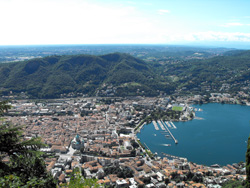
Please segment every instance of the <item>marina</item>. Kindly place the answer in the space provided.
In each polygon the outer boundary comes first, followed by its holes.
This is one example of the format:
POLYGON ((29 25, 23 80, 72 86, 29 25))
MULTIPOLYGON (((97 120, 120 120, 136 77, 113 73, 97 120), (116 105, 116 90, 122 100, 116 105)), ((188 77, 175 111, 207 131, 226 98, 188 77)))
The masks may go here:
POLYGON ((167 125, 170 129, 171 127, 171 126, 169 122, 165 121, 165 125, 167 125))
POLYGON ((159 128, 156 122, 154 121, 152 121, 153 124, 155 128, 155 130, 159 130, 159 128))
POLYGON ((162 130, 166 130, 164 127, 164 126, 161 121, 158 120, 157 122, 160 126, 162 130))
POLYGON ((172 139, 169 133, 170 132, 165 131, 161 131, 161 134, 165 136, 167 140, 168 139, 172 139))
MULTIPOLYGON (((176 139, 175 138, 171 132, 165 124, 163 122, 162 126, 164 124, 166 129, 165 133, 167 133, 168 131, 169 134, 173 139, 176 145, 177 143, 178 145, 178 140, 176 139)), ((164 132, 164 131, 163 130, 163 132, 164 132)))
POLYGON ((173 122, 177 129, 169 128, 165 121, 164 122, 174 137, 178 140, 178 144, 174 144, 174 140, 167 130, 163 131, 158 124, 159 130, 155 130, 153 123, 146 125, 142 131, 138 134, 138 138, 141 138, 143 144, 145 142, 153 153, 157 152, 160 157, 164 157, 163 152, 170 155, 188 158, 188 160, 199 164, 211 165, 216 163, 222 165, 237 163, 237 162, 245 160, 245 154, 247 145, 246 141, 249 136, 249 118, 250 108, 249 106, 209 103, 210 104, 197 105, 193 105, 194 107, 202 108, 204 111, 197 111, 196 115, 204 120, 194 119, 192 121, 178 122, 173 122), (166 144, 171 144, 171 146, 166 146, 166 144), (158 136, 154 136, 155 133, 158 136))
POLYGON ((173 122, 171 120, 170 123, 171 123, 173 128, 176 129, 177 129, 173 122))

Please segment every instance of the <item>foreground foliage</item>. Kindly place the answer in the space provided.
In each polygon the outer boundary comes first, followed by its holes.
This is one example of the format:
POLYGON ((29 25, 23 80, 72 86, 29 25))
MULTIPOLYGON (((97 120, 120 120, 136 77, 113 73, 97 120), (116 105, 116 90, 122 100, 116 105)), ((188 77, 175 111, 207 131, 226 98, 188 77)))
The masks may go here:
MULTIPOLYGON (((0 185, 7 188, 10 187, 24 187, 22 188, 31 187, 56 187, 56 183, 52 176, 47 173, 45 164, 43 160, 40 156, 41 153, 37 150, 45 145, 41 143, 40 138, 33 138, 29 140, 24 140, 22 137, 22 127, 16 127, 2 120, 0 127, 0 185)), ((6 102, 0 102, 0 116, 2 116, 4 112, 10 108, 6 102)))
POLYGON ((230 180, 232 181, 229 181, 222 185, 222 188, 245 188, 246 187, 245 182, 246 181, 234 180, 236 181, 230 180))
POLYGON ((69 183, 65 183, 60 185, 60 187, 65 188, 88 188, 92 187, 93 188, 98 188, 102 186, 97 183, 98 180, 96 179, 85 179, 82 175, 79 169, 80 168, 75 168, 73 172, 72 173, 69 183))
POLYGON ((246 183, 246 187, 249 188, 250 188, 250 138, 249 136, 248 141, 246 155, 246 176, 247 174, 246 183))

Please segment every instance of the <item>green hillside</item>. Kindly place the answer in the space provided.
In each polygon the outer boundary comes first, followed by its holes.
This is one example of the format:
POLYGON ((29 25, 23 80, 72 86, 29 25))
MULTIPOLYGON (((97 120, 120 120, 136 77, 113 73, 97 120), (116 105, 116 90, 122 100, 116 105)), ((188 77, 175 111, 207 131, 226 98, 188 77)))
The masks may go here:
POLYGON ((156 96, 161 93, 172 94, 208 94, 212 92, 236 92, 242 89, 248 92, 250 83, 250 51, 232 51, 224 56, 220 56, 203 60, 192 60, 162 65, 158 63, 147 63, 128 54, 116 53, 98 56, 90 55, 79 55, 53 56, 12 63, 0 64, 0 90, 4 95, 11 91, 15 93, 24 92, 34 98, 54 98, 59 97, 63 94, 76 93, 87 94, 90 96, 131 96, 139 95, 144 96, 156 96))
POLYGON ((139 90, 144 91, 143 95, 151 96, 156 95, 155 89, 162 88, 169 90, 166 86, 162 87, 162 85, 157 75, 148 64, 127 54, 114 53, 100 56, 84 55, 62 56, 54 56, 30 60, 28 61, 5 64, 0 64, 0 77, 1 81, 0 86, 1 90, 6 93, 10 91, 18 93, 19 92, 26 92, 31 96, 37 98, 53 98, 58 97, 62 94, 73 92, 77 92, 85 94, 94 95, 98 89, 105 90, 107 86, 115 86, 119 92, 115 95, 137 95, 139 90))
POLYGON ((248 87, 250 78, 250 51, 244 51, 240 52, 236 51, 237 52, 233 52, 228 56, 220 56, 204 60, 194 60, 177 64, 165 66, 162 75, 170 77, 174 79, 178 85, 177 89, 182 89, 182 93, 201 93, 203 94, 207 92, 231 92, 238 91, 244 87, 248 87), (226 89, 221 87, 224 84, 228 84, 226 89))

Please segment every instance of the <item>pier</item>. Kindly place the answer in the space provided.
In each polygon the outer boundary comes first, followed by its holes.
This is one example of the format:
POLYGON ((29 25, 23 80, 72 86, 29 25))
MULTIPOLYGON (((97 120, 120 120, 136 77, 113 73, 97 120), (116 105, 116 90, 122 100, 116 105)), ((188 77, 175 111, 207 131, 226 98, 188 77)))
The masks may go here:
POLYGON ((153 124, 156 130, 159 130, 159 128, 156 122, 154 121, 152 121, 153 124))
POLYGON ((168 154, 167 154, 163 152, 162 153, 163 155, 170 158, 175 159, 180 159, 178 160, 182 159, 187 160, 186 158, 175 156, 168 154))
POLYGON ((173 122, 170 122, 175 130, 176 129, 177 129, 173 122))
POLYGON ((162 130, 166 130, 164 127, 164 126, 161 121, 158 120, 157 122, 160 126, 162 130))
POLYGON ((165 125, 167 125, 170 129, 171 127, 171 126, 169 122, 165 121, 165 125))
POLYGON ((176 145, 177 144, 178 144, 177 138, 176 140, 175 138, 166 125, 165 126, 165 127, 169 133, 170 135, 173 139, 176 145))

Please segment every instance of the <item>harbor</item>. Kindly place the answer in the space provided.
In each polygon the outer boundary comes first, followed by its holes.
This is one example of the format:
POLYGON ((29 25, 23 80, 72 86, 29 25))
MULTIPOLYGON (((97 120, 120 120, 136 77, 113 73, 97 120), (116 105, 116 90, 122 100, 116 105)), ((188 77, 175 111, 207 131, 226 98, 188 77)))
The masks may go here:
POLYGON ((162 130, 161 133, 164 134, 167 139, 171 137, 174 140, 175 144, 178 144, 178 141, 173 135, 169 129, 169 128, 174 127, 172 128, 176 129, 176 126, 171 122, 165 122, 165 124, 162 120, 158 120, 156 123, 156 121, 152 121, 152 122, 154 126, 155 130, 160 130, 158 126, 158 125, 160 126, 162 130))
POLYGON ((168 129, 169 128, 177 129, 177 128, 172 121, 168 122, 170 121, 166 121, 162 123, 165 124, 167 127, 168 125, 168 129))
POLYGON ((164 121, 165 124, 171 132, 174 137, 178 140, 178 144, 175 144, 172 137, 167 130, 162 130, 158 124, 159 130, 156 130, 152 123, 146 125, 138 136, 144 144, 144 141, 153 153, 157 152, 160 157, 164 157, 163 152, 170 155, 184 157, 191 161, 201 164, 211 165, 216 163, 221 165, 231 164, 236 162, 245 160, 246 141, 249 136, 249 107, 245 106, 211 103, 212 104, 194 105, 194 107, 203 109, 203 111, 197 111, 196 113, 197 117, 200 117, 204 120, 194 119, 191 121, 181 122, 172 122, 176 127, 178 129, 174 129, 170 121, 164 121), (230 150, 236 151, 231 154, 230 150), (171 126, 170 128, 166 122, 168 122, 171 126), (231 139, 233 135, 235 139, 231 139))
POLYGON ((157 122, 160 126, 162 130, 166 130, 164 127, 164 126, 161 121, 158 120, 157 122))
POLYGON ((170 128, 171 128, 171 124, 170 126, 169 122, 166 121, 165 124, 166 125, 170 128))
POLYGON ((154 121, 152 121, 153 124, 155 128, 155 130, 159 130, 159 128, 156 122, 154 121))
POLYGON ((178 145, 178 141, 173 135, 167 126, 164 124, 166 129, 165 133, 166 132, 168 132, 174 141, 176 145, 177 143, 178 145))
POLYGON ((177 129, 173 122, 171 120, 170 123, 174 129, 177 129))

